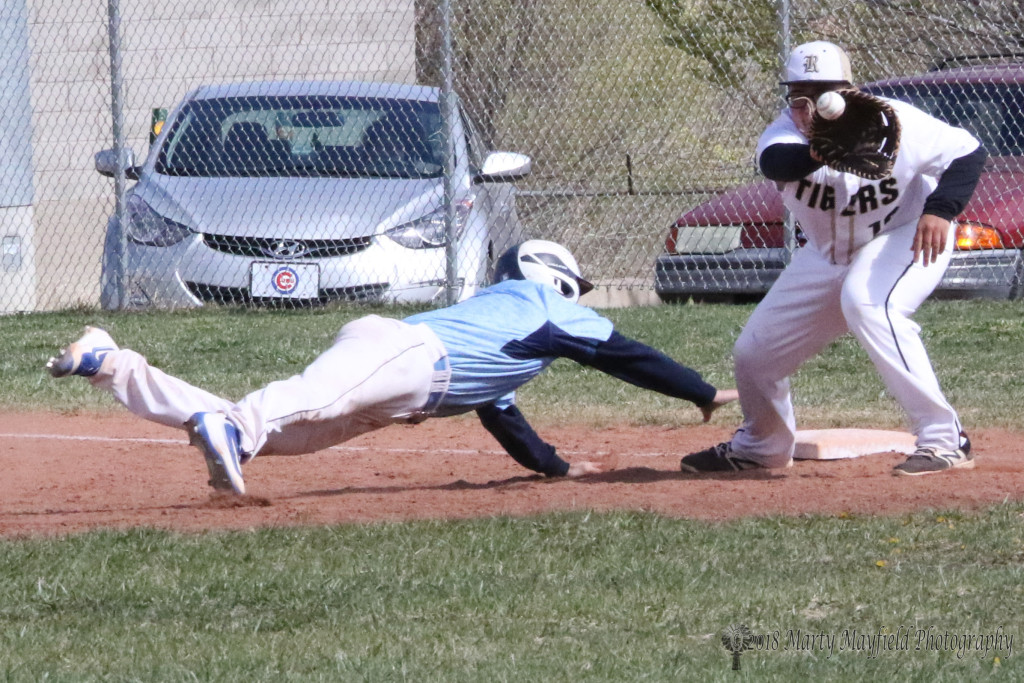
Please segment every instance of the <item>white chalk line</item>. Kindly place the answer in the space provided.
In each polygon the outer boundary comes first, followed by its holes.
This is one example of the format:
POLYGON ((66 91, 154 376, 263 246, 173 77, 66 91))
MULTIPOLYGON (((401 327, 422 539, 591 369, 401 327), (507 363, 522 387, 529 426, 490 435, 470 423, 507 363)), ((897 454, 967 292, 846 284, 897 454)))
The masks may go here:
MULTIPOLYGON (((27 433, 0 433, 0 439, 24 439, 66 441, 179 445, 188 446, 187 436, 180 440, 143 437, 116 437, 81 435, 70 435, 27 433)), ((370 451, 389 453, 421 453, 427 450, 439 453, 458 455, 481 453, 500 455, 505 455, 504 451, 471 449, 434 448, 427 445, 422 448, 401 448, 366 446, 336 445, 325 450, 331 450, 356 453, 370 451)), ((560 450, 567 455, 582 456, 606 456, 611 454, 607 451, 580 451, 560 450)), ((655 457, 678 456, 678 453, 655 453, 631 453, 632 457, 655 457)))

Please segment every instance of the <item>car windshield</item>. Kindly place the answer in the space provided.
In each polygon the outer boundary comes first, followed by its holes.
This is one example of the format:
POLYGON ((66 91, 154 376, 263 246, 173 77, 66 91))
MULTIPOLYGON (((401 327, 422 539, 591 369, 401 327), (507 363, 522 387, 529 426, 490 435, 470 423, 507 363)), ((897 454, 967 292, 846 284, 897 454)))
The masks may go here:
POLYGON ((951 124, 965 128, 980 139, 991 156, 1024 156, 1024 87, 1018 83, 949 83, 907 84, 865 88, 870 92, 908 102, 951 124))
POLYGON ((183 106, 159 152, 156 163, 156 173, 175 176, 202 177, 337 177, 416 178, 440 177, 444 155, 440 113, 437 103, 381 98, 290 96, 255 96, 196 100, 183 106))

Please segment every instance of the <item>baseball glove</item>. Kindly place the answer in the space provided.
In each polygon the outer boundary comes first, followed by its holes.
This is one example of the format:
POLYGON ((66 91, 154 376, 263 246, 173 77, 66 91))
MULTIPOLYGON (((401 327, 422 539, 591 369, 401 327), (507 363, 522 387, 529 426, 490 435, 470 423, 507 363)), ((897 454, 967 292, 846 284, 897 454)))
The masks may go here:
POLYGON ((900 124, 892 107, 881 99, 854 89, 845 89, 837 92, 844 98, 846 105, 842 114, 833 120, 825 119, 816 111, 812 118, 809 137, 810 147, 819 159, 832 169, 873 180, 881 179, 889 175, 895 162, 900 142, 900 124))

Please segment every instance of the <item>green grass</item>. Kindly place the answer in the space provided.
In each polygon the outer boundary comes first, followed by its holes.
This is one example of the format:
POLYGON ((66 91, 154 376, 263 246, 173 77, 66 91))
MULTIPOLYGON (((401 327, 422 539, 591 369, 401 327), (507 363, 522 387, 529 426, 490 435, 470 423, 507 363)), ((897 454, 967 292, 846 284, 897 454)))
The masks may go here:
MULTIPOLYGON (((80 311, 5 318, 0 331, 0 344, 15 351, 0 358, 0 370, 6 380, 0 389, 0 405, 17 409, 47 408, 65 412, 119 409, 111 400, 77 379, 53 381, 41 368, 49 356, 80 333, 83 324, 96 323, 107 327, 121 345, 140 351, 157 367, 234 400, 269 382, 298 372, 330 343, 339 328, 349 320, 370 312, 401 317, 416 309, 337 308, 313 312, 221 311, 133 314, 80 311)), ((967 427, 1012 427, 1020 422, 1018 406, 1024 404, 1024 376, 1019 372, 1024 352, 1024 305, 1020 302, 926 302, 916 317, 943 388, 967 427)), ((600 425, 611 421, 676 426, 699 422, 699 413, 687 404, 633 387, 593 370, 560 359, 543 375, 520 390, 519 401, 525 413, 539 425, 569 421, 600 425)), ((794 399, 801 428, 858 427, 897 428, 904 425, 904 414, 887 393, 864 351, 848 335, 808 362, 793 378, 794 399)), ((731 349, 753 306, 684 305, 604 310, 622 333, 640 339, 701 372, 710 382, 723 387, 733 384, 731 349)), ((727 407, 716 421, 726 424, 739 422, 739 408, 727 407)))
MULTIPOLYGON (((561 514, 537 518, 338 526, 182 535, 148 530, 96 532, 64 538, 0 540, 0 680, 281 681, 624 681, 841 679, 960 680, 1022 676, 1021 656, 1008 656, 1007 643, 988 653, 916 650, 918 632, 1014 636, 1015 653, 1024 647, 1022 504, 1006 504, 973 514, 935 510, 902 517, 763 519, 714 524, 637 513, 561 514), (746 651, 736 672, 720 640, 723 629, 738 624, 779 639, 776 651, 746 651), (907 634, 897 651, 850 650, 843 634, 907 634), (800 632, 836 636, 835 650, 796 650, 788 639, 800 632)), ((92 321, 109 328, 120 343, 143 352, 159 367, 231 398, 302 369, 349 319, 371 312, 403 316, 413 311, 354 308, 308 312, 229 312, 122 314, 80 311, 5 318, 0 328, 2 384, 0 403, 8 410, 44 408, 67 412, 124 410, 80 379, 52 380, 41 368, 47 357, 92 321)), ((1014 427, 1024 395, 1020 373, 1024 326, 1020 303, 928 302, 917 315, 941 381, 969 427, 1014 427)), ((696 410, 563 361, 519 393, 524 410, 538 424, 562 422, 680 424, 698 421, 696 410)), ((902 419, 858 345, 845 338, 808 363, 793 380, 801 425, 896 426, 902 419)), ((731 347, 752 307, 689 305, 604 311, 622 331, 662 349, 724 387, 731 383, 731 347)), ((740 413, 730 406, 715 421, 735 425, 740 413)))
POLYGON ((719 525, 667 519, 644 513, 568 513, 539 518, 361 525, 184 535, 153 531, 96 532, 64 539, 17 540, 0 543, 0 672, 8 680, 640 681, 727 680, 773 677, 839 679, 975 680, 997 669, 1011 678, 1024 667, 1006 644, 989 652, 916 651, 917 631, 1020 635, 1024 545, 1020 536, 1021 506, 1001 506, 985 514, 925 513, 899 518, 835 518, 767 519, 719 525), (853 630, 870 635, 914 631, 908 650, 876 652, 846 648, 795 650, 789 632, 843 634, 853 630), (720 640, 723 629, 738 623, 760 634, 779 633, 778 650, 745 652, 737 674, 720 640))

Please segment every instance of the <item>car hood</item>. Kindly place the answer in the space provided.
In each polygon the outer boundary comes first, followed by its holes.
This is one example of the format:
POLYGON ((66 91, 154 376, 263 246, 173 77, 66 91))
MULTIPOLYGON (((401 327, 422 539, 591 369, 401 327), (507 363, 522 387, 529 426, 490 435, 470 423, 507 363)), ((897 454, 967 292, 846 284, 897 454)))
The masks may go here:
POLYGON ((443 188, 440 179, 296 178, 185 178, 153 176, 138 183, 134 191, 157 212, 198 232, 223 235, 261 237, 289 237, 299 239, 348 238, 378 234, 394 226, 419 217, 442 206, 443 188))

